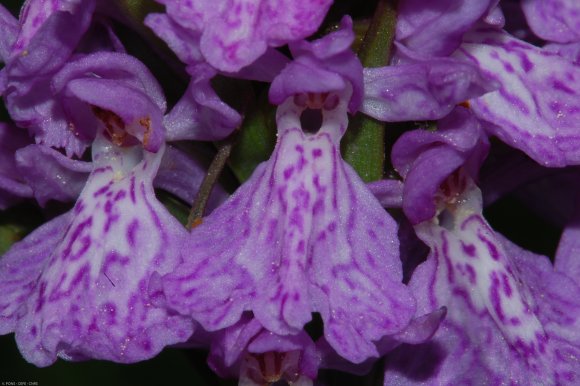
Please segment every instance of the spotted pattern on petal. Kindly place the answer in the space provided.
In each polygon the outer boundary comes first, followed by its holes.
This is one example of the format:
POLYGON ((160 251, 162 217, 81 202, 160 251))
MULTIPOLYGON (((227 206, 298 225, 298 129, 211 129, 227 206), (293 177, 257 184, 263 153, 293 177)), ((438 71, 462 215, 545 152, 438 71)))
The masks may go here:
POLYGON ((492 231, 481 215, 481 198, 479 190, 472 184, 460 198, 458 206, 444 219, 425 222, 416 227, 418 234, 431 248, 431 253, 426 262, 417 268, 409 284, 417 295, 419 309, 424 312, 443 306, 447 306, 447 315, 431 341, 421 346, 399 348, 390 355, 385 374, 385 385, 393 384, 410 385, 418 384, 411 376, 429 380, 429 384, 504 384, 508 380, 514 384, 529 384, 531 376, 538 385, 577 384, 576 374, 580 368, 577 331, 579 309, 577 300, 564 291, 577 288, 571 280, 555 272, 546 258, 523 251, 492 231), (556 281, 567 290, 561 291, 554 285, 556 281))
MULTIPOLYGON (((278 1, 268 0, 264 1, 248 0, 201 1, 191 0, 170 1, 164 0, 168 15, 180 26, 201 33, 200 48, 207 61, 215 68, 228 72, 236 72, 253 62, 266 52, 267 47, 275 47, 307 37, 317 30, 331 4, 330 0, 290 0, 278 1)), ((191 45, 198 42, 191 41, 191 45)))
POLYGON ((479 118, 490 123, 490 130, 508 144, 522 150, 538 162, 548 166, 561 166, 580 163, 580 135, 580 92, 577 86, 580 82, 580 66, 556 54, 530 45, 507 34, 490 30, 479 30, 467 37, 457 55, 477 63, 487 75, 496 80, 501 86, 499 90, 470 101, 470 107, 479 118))
MULTIPOLYGON (((62 234, 55 244, 53 235, 47 248, 29 259, 46 259, 41 271, 29 295, 19 306, 15 329, 17 343, 25 359, 39 366, 50 365, 58 356, 68 359, 96 358, 122 362, 132 362, 154 357, 165 345, 185 341, 192 333, 191 322, 180 316, 169 316, 166 310, 154 306, 147 294, 150 276, 155 272, 163 274, 173 269, 178 260, 182 237, 188 233, 155 199, 152 182, 164 150, 151 154, 138 147, 118 148, 100 136, 93 145, 94 168, 76 204, 67 217, 70 221, 65 226, 62 219, 59 224, 62 234)), ((14 265, 2 265, 2 269, 7 269, 14 265)))
POLYGON ((352 169, 339 156, 339 141, 346 127, 346 98, 340 98, 339 105, 330 111, 324 110, 322 127, 315 134, 303 132, 300 125, 300 114, 304 108, 298 107, 290 97, 278 110, 279 140, 271 159, 258 167, 251 178, 224 204, 203 221, 192 233, 186 261, 165 278, 165 291, 170 305, 182 313, 190 314, 208 330, 225 328, 237 322, 243 311, 253 311, 256 318, 266 329, 282 335, 298 333, 310 319, 312 312, 320 312, 325 325, 325 337, 336 351, 349 360, 357 362, 378 354, 373 342, 386 335, 401 331, 408 323, 414 312, 414 299, 403 284, 395 224, 352 169))

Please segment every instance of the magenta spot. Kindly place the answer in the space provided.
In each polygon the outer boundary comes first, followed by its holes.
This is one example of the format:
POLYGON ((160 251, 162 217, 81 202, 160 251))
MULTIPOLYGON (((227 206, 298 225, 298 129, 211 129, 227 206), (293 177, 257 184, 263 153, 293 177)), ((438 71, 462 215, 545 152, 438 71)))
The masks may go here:
POLYGON ((318 148, 317 148, 313 150, 312 153, 313 158, 318 158, 322 156, 322 150, 318 148))
POLYGON ((144 351, 149 352, 151 351, 152 347, 151 341, 150 340, 146 340, 142 342, 142 347, 144 351))
POLYGON ((44 294, 45 294, 47 283, 43 281, 40 285, 36 308, 35 307, 35 312, 38 313, 42 308, 44 304, 45 300, 44 294))
POLYGON ((81 213, 84 209, 85 207, 83 202, 82 199, 79 199, 75 205, 74 208, 74 213, 77 215, 81 213))
POLYGON ((498 261, 500 257, 499 251, 498 250, 495 244, 489 240, 483 235, 480 233, 478 233, 478 237, 486 246, 489 252, 492 259, 496 261, 498 261))
POLYGON ((474 269, 470 264, 466 264, 465 267, 470 283, 474 285, 475 283, 476 285, 477 277, 476 273, 474 269))
POLYGON ((529 72, 533 69, 534 65, 525 54, 521 53, 519 56, 521 63, 522 67, 527 74, 529 72))
POLYGON ((323 213, 325 207, 324 202, 321 198, 314 203, 314 205, 312 211, 313 215, 315 215, 315 216, 323 213))
POLYGON ((126 197, 126 191, 124 190, 119 190, 116 194, 114 198, 115 203, 116 202, 119 201, 125 197, 126 197))
POLYGON ((497 316, 501 322, 505 322, 505 317, 503 309, 501 303, 501 299, 499 293, 500 281, 498 277, 497 272, 494 271, 490 273, 491 284, 489 296, 494 310, 497 316))
POLYGON ((514 71, 514 70, 513 66, 509 63, 505 62, 504 64, 503 62, 503 66, 505 70, 509 73, 513 73, 514 71))
POLYGON ((70 285, 70 289, 76 288, 81 282, 85 282, 85 287, 88 283, 88 279, 87 281, 88 275, 90 268, 89 264, 87 263, 79 270, 73 279, 70 285))
POLYGON ((102 187, 96 191, 93 195, 95 198, 106 193, 109 189, 113 183, 113 181, 110 181, 108 184, 102 187))
POLYGON ((295 148, 296 151, 300 153, 303 153, 304 151, 304 150, 303 146, 299 145, 296 145, 295 148))
POLYGON ((336 222, 331 222, 328 226, 327 228, 329 232, 334 232, 336 229, 336 222))
POLYGON ((38 336, 37 335, 37 328, 36 326, 32 326, 32 328, 30 330, 30 334, 34 337, 38 336))
POLYGON ((296 252, 299 253, 304 253, 305 251, 305 242, 306 241, 302 240, 298 243, 297 249, 296 247, 296 252))
POLYGON ((511 286, 509 282, 509 277, 504 273, 502 273, 502 277, 504 292, 508 298, 510 298, 512 294, 512 290, 511 286))
POLYGON ((510 321, 509 319, 511 325, 516 326, 522 325, 521 324, 521 323, 520 319, 516 317, 512 317, 511 319, 510 317, 510 321))
POLYGON ((573 95, 575 94, 574 90, 573 90, 559 80, 555 80, 554 79, 553 84, 554 89, 561 91, 568 94, 573 95))
POLYGON ((133 176, 131 177, 130 188, 130 193, 131 201, 134 203, 136 203, 136 199, 135 184, 135 176, 133 176))
MULTIPOLYGON (((92 225, 92 217, 89 217, 88 219, 80 223, 75 229, 72 233, 71 237, 64 251, 63 250, 62 260, 65 260, 71 257, 72 247, 75 242, 80 236, 84 230, 92 225)), ((84 249, 86 253, 86 250, 88 247, 84 249)), ((79 257, 77 253, 77 258, 79 257)), ((85 242, 86 244, 86 239, 85 242)))
POLYGON ((284 179, 287 180, 291 177, 294 171, 294 167, 293 166, 289 166, 289 167, 285 169, 283 175, 284 173, 284 179))
POLYGON ((127 228, 126 234, 127 240, 129 244, 132 248, 136 246, 136 233, 139 226, 139 221, 135 218, 129 225, 127 228))
POLYGON ((476 257, 476 253, 475 255, 476 250, 475 246, 472 244, 466 244, 462 241, 461 240, 461 244, 463 252, 467 255, 471 257, 476 257))
POLYGON ((111 213, 113 207, 113 203, 111 201, 107 201, 105 204, 105 205, 104 209, 106 213, 111 213))

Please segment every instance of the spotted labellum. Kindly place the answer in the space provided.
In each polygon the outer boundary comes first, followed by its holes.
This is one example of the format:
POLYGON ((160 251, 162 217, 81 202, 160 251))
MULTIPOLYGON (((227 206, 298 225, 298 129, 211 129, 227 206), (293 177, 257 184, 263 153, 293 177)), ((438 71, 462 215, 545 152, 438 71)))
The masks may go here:
POLYGON ((188 255, 176 270, 163 278, 165 294, 168 306, 185 315, 191 315, 210 331, 234 325, 245 311, 252 311, 255 317, 267 330, 284 335, 297 333, 311 320, 313 312, 321 313, 325 326, 325 337, 341 355, 356 363, 378 354, 373 342, 386 335, 401 331, 409 322, 414 313, 414 299, 401 281, 402 272, 398 256, 395 222, 383 211, 378 209, 380 205, 353 170, 341 159, 338 149, 339 141, 346 127, 346 112, 350 91, 346 90, 341 94, 300 94, 289 98, 277 109, 279 139, 271 159, 258 167, 251 178, 225 203, 194 229, 188 241, 188 255), (321 125, 316 132, 307 132, 301 120, 308 108, 322 115, 321 125))
POLYGON ((152 152, 141 144, 154 136, 150 131, 161 127, 149 126, 149 118, 143 117, 130 124, 112 112, 93 105, 93 111, 102 123, 92 147, 93 167, 85 186, 72 210, 52 220, 15 245, 0 261, 0 280, 3 290, 0 296, 0 333, 15 332, 17 344, 26 359, 39 366, 49 366, 58 357, 75 360, 87 358, 105 359, 124 363, 142 360, 155 356, 164 346, 187 340, 194 329, 190 320, 154 306, 147 295, 149 279, 154 272, 164 274, 173 270, 180 258, 180 250, 186 233, 185 228, 156 200, 152 184, 165 150, 163 142, 152 152))

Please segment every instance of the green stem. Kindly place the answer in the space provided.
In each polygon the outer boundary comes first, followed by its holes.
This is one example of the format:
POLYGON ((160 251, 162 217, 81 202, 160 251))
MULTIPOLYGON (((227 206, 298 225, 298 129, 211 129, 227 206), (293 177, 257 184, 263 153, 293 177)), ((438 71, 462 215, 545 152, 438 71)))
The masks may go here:
MULTIPOLYGON (((358 113, 350 122, 347 132, 342 141, 342 153, 344 158, 358 173, 364 181, 368 182, 378 180, 383 178, 385 155, 384 143, 385 139, 385 127, 384 123, 358 113)), ((392 43, 394 39, 396 23, 396 7, 393 0, 379 0, 373 18, 357 53, 364 67, 378 67, 388 65, 390 59, 392 43)))

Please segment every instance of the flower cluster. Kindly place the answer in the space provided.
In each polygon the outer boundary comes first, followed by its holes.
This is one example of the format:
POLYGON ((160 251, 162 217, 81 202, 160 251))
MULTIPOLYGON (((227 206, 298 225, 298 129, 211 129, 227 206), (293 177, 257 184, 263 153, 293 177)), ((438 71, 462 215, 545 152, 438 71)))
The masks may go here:
POLYGON ((18 210, 19 205, 65 203, 48 220, 0 256, 0 334, 12 333, 25 360, 44 367, 58 360, 99 359, 127 364, 152 358, 167 346, 205 349, 211 369, 220 376, 239 378, 239 385, 269 385, 279 381, 305 386, 320 382, 321 374, 330 369, 365 375, 377 362, 384 365, 384 385, 524 384, 571 385, 580 383, 580 268, 577 199, 580 157, 580 6, 575 0, 442 0, 432 3, 419 0, 375 1, 370 12, 325 1, 164 0, 140 21, 124 4, 102 0, 26 0, 18 18, 0 5, 0 90, 9 118, 0 124, 0 210, 18 210), (483 211, 494 202, 518 193, 533 212, 563 231, 555 256, 547 257, 524 249, 493 229, 483 211), (182 87, 166 84, 120 32, 144 40, 182 87), (231 195, 216 179, 234 146, 229 165, 239 179, 231 195), (194 205, 185 227, 160 196, 194 205), (357 135, 368 136, 379 151, 378 161, 360 162, 371 150, 355 143, 357 135), (263 143, 270 126, 266 115, 275 108, 276 142, 271 150, 263 143), (212 141, 219 149, 208 171, 199 156, 213 151, 212 141), (375 168, 384 178, 363 182, 364 168, 375 168), (253 170, 249 178, 238 172, 241 163, 253 170))

